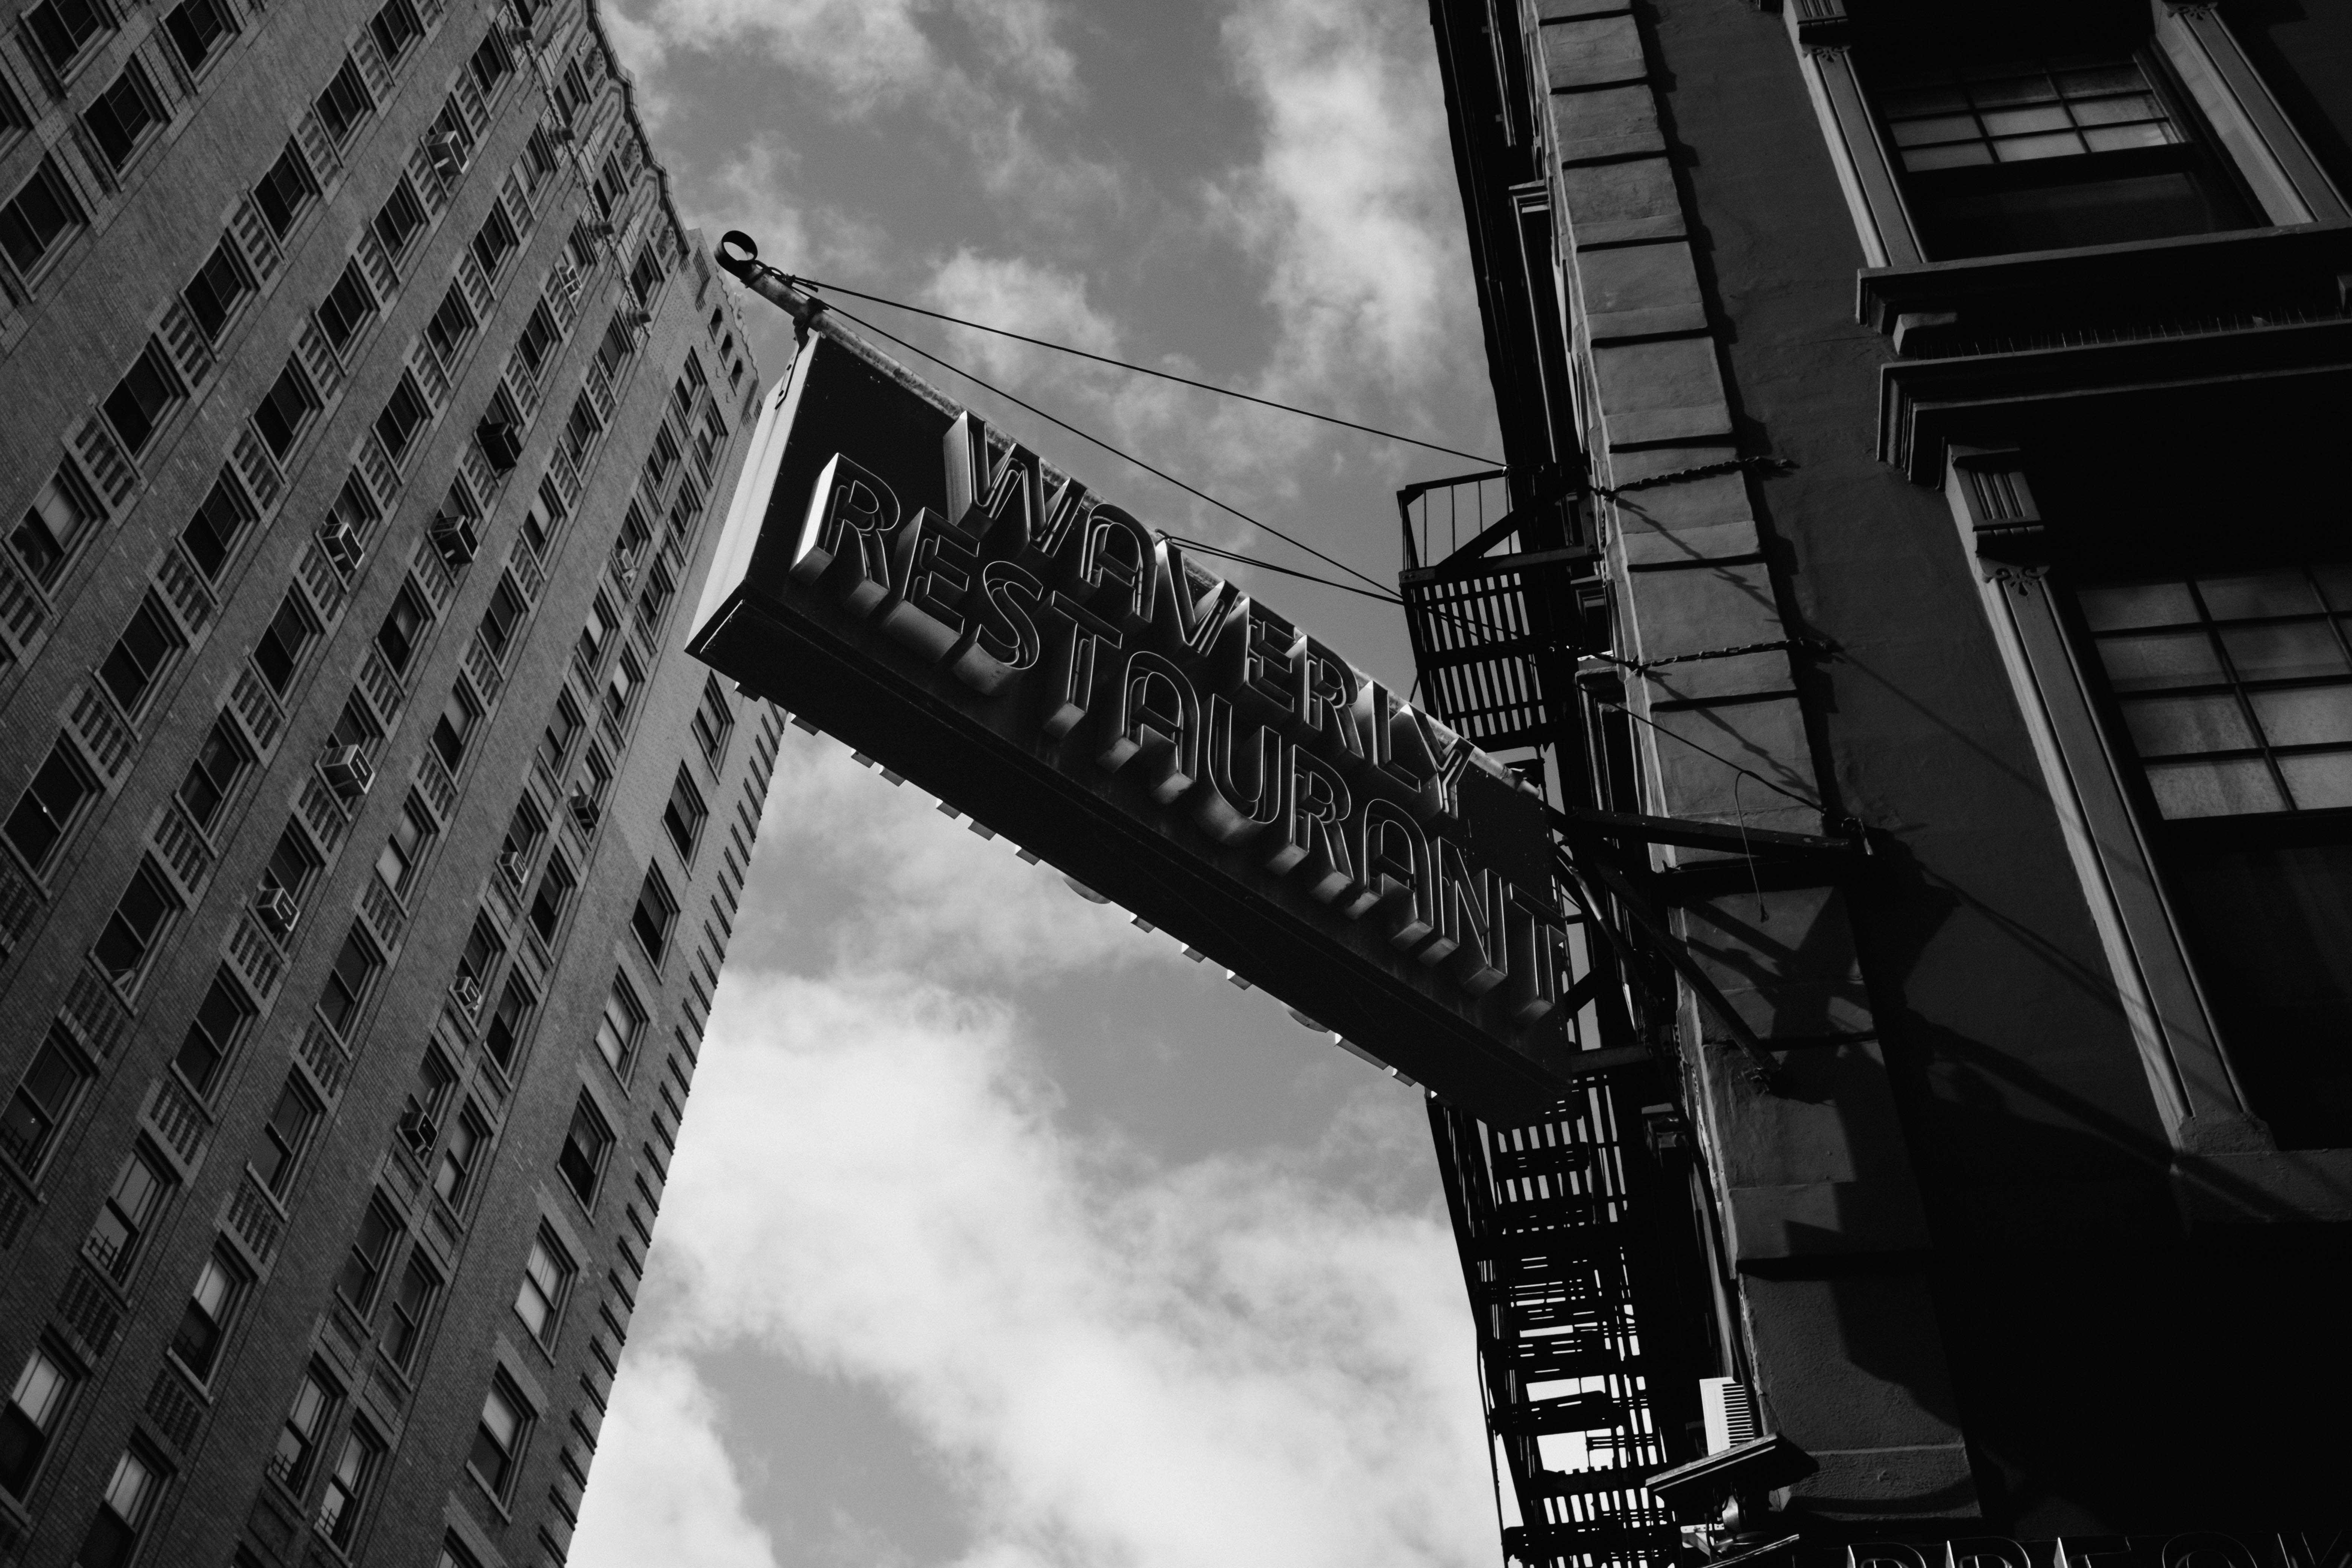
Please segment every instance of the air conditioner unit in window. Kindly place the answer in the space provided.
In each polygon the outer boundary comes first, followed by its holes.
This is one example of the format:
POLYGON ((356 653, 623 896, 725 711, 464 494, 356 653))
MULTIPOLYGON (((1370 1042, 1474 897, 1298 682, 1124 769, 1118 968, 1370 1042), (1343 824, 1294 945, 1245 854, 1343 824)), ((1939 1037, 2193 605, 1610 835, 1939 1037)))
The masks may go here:
POLYGON ((454 515, 445 512, 436 516, 429 531, 429 538, 437 553, 453 568, 468 564, 479 552, 479 531, 478 520, 468 515, 454 515))
POLYGON ((583 833, 593 834, 602 811, 597 801, 583 785, 575 784, 567 798, 567 805, 583 833))
POLYGON ((616 544, 613 552, 612 563, 614 574, 619 584, 625 587, 630 584, 637 572, 642 547, 616 544))
POLYGON ((511 470, 519 462, 522 447, 520 429, 515 425, 508 421, 485 419, 477 426, 476 437, 493 468, 501 474, 511 470))
POLYGON ((371 763, 358 747, 347 745, 329 748, 319 763, 320 773, 331 789, 342 799, 354 799, 366 794, 372 784, 374 774, 371 763))
POLYGON ((1711 1455, 1754 1440, 1759 1435, 1752 1398, 1744 1383, 1727 1377, 1713 1377, 1698 1380, 1707 1452, 1711 1455))
POLYGON ((437 1125, 430 1114, 412 1098, 404 1108, 396 1128, 398 1136, 410 1151, 421 1158, 427 1156, 437 1140, 437 1125))
POLYGON ((323 552, 339 574, 347 577, 359 567, 363 557, 363 547, 357 531, 349 523, 339 519, 329 521, 319 530, 318 538, 323 552))
POLYGON ((499 872, 509 885, 519 890, 523 884, 526 869, 525 857, 520 849, 503 849, 498 858, 497 866, 499 872))
POLYGON ((448 131, 429 133, 424 140, 424 146, 436 175, 445 183, 453 182, 462 175, 467 166, 467 151, 448 131))
POLYGON ((254 903, 255 913, 263 924, 281 938, 290 935, 299 917, 299 905, 284 889, 265 883, 259 890, 254 903))
POLYGON ((453 980, 450 989, 450 995, 464 1014, 470 1015, 478 1009, 482 997, 479 983, 474 976, 461 973, 453 980))

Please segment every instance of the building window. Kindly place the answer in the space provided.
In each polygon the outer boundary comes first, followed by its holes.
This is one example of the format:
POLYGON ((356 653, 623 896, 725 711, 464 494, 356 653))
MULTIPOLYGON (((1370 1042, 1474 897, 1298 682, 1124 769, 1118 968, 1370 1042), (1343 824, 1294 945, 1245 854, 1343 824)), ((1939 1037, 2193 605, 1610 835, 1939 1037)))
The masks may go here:
POLYGON ((453 689, 430 732, 431 745, 443 764, 454 774, 459 770, 478 717, 470 700, 461 689, 453 689))
POLYGON ((560 338, 553 317, 542 302, 531 310, 517 341, 517 351, 535 375, 543 370, 560 338))
POLYGON ((336 1277, 335 1287, 338 1296, 362 1318, 373 1306, 389 1262, 389 1256, 396 1233, 396 1226, 379 1203, 372 1202, 365 1209, 344 1261, 336 1277))
POLYGON ((571 746, 577 737, 583 721, 568 693, 560 693, 539 742, 539 760, 551 774, 560 774, 571 746))
POLYGON ((482 1121, 470 1106, 462 1112, 451 1129, 434 1176, 434 1188, 437 1197, 453 1210, 461 1209, 470 1191, 470 1184, 480 1149, 488 1135, 482 1121))
POLYGON ((388 0, 367 24, 370 33, 387 63, 396 61, 408 47, 422 36, 422 26, 409 0, 388 0))
POLYGON ((720 765, 734 721, 724 695, 715 679, 707 678, 701 703, 692 721, 692 729, 698 744, 714 769, 720 765))
POLYGON ((127 451, 135 458, 142 451, 181 393, 177 381, 166 365, 160 351, 152 342, 100 405, 127 451))
POLYGON ((404 176, 394 187, 372 221, 373 229, 388 256, 397 260, 409 243, 425 226, 425 213, 404 176))
POLYGON ((408 375, 404 373, 373 426, 389 457, 396 463, 404 458, 418 430, 429 422, 432 412, 408 375))
MULTIPOLYGON (((302 208, 318 192, 305 161, 290 140, 254 189, 252 197, 276 238, 284 239, 302 208)), ((322 119, 326 100, 320 99, 322 119)), ((358 90, 355 78, 352 90, 358 90)), ((331 85, 330 95, 336 89, 331 85)))
POLYGON ((2287 1149, 2352 1144, 2352 1067, 2340 1047, 2352 1001, 2352 566, 2336 563, 2082 585, 2074 595, 2126 753, 2137 761, 2148 840, 2183 923, 2205 990, 2257 1113, 2287 1149))
POLYGON ((216 720, 202 743, 177 793, 182 805, 199 829, 209 829, 249 761, 226 716, 216 720))
POLYGON ((560 854, 551 853, 543 868, 529 912, 530 924, 543 944, 552 945, 561 921, 562 910, 573 884, 572 874, 560 854))
POLYGON ((435 1568, 478 1568, 475 1558, 453 1537, 445 1537, 435 1568))
POLYGON ((534 1339, 544 1345, 552 1345, 575 1270, 566 1251, 544 1228, 532 1243, 514 1308, 534 1339))
POLYGON ((136 65, 128 67, 83 112, 83 122, 111 168, 119 172, 126 164, 147 134, 161 121, 153 94, 136 65))
POLYGON ((494 279, 505 259, 516 251, 519 240, 513 226, 501 207, 494 205, 470 242, 472 254, 486 276, 494 279))
POLYGON ((479 1483, 502 1504, 509 1490, 529 1433, 528 1406, 501 1377, 497 1377, 488 1392, 468 1461, 479 1483))
POLYGON ((485 1047, 494 1064, 503 1072, 510 1072, 520 1040, 528 1025, 534 997, 518 976, 509 976, 485 1032, 485 1047))
POLYGON ((634 342, 617 311, 608 321, 596 351, 596 360, 609 376, 616 378, 634 349, 634 342))
POLYGON ((395 595, 375 637, 376 647, 394 674, 404 673, 421 640, 426 618, 422 604, 405 584, 395 595))
POLYGON ((303 1373, 268 1465, 269 1475, 299 1496, 307 1484, 315 1455, 333 1408, 334 1398, 324 1374, 315 1366, 303 1373))
POLYGON ((318 1112, 294 1076, 289 1074, 257 1145, 252 1166, 264 1186, 273 1194, 283 1198, 290 1185, 291 1177, 318 1112))
POLYGON ((231 30, 228 17, 217 0, 185 0, 166 16, 166 29, 184 65, 192 72, 199 70, 231 30))
POLYGON ((485 994, 490 975, 503 954, 503 945, 487 919, 478 916, 459 956, 454 992, 468 1015, 478 1009, 485 994))
POLYGON ((118 1281, 126 1277, 153 1221, 157 1218, 172 1184, 142 1149, 134 1148, 124 1163, 85 1241, 85 1250, 99 1266, 118 1281))
POLYGON ((152 862, 142 861, 131 879, 93 947, 93 961, 119 985, 131 984, 142 971, 166 925, 182 906, 152 862))
POLYGON ((672 792, 664 813, 664 825, 682 860, 690 864, 708 811, 687 770, 681 767, 675 779, 672 792))
POLYGON ((496 586, 480 625, 480 636, 495 659, 502 664, 514 640, 525 611, 522 600, 510 579, 502 575, 496 586))
POLYGON ((659 625, 675 595, 675 584, 666 565, 657 560, 648 571, 646 583, 638 598, 635 613, 641 628, 650 641, 656 641, 659 625))
POLYGON ((356 1420, 345 1434, 342 1447, 328 1476, 316 1521, 317 1527, 337 1548, 348 1548, 356 1533, 362 1506, 376 1472, 382 1454, 382 1445, 356 1420))
POLYGON ((633 652, 625 649, 616 663, 604 694, 604 705, 608 717, 616 726, 625 720, 635 692, 642 685, 643 676, 633 652))
POLYGON ((34 1349, 16 1382, 6 1408, 0 1412, 0 1486, 20 1499, 27 1496, 76 1383, 64 1365, 42 1348, 34 1349))
POLYGON ((617 973, 604 1005, 595 1037, 598 1049, 614 1074, 626 1079, 645 1022, 645 1016, 625 977, 617 973))
POLYGON ((356 263, 349 263, 318 308, 317 318, 323 333, 339 354, 344 352, 377 309, 373 295, 360 275, 356 263))
POLYGON ((457 286, 452 284, 425 328, 425 336, 441 363, 446 367, 453 365, 462 347, 476 331, 477 320, 457 286))
POLYGON ((303 652, 316 633, 294 590, 289 589, 281 600, 278 610, 257 639, 252 655, 255 664, 272 690, 283 698, 292 681, 303 652))
POLYGON ((631 917, 631 928, 649 959, 658 964, 667 951, 677 908, 656 868, 649 868, 631 917))
POLYGON ((559 441, 560 449, 575 468, 583 468, 602 425, 584 394, 576 397, 559 441))
POLYGON ((298 905, 320 868, 320 862, 300 831, 290 823, 284 830, 263 870, 259 885, 264 894, 278 894, 285 906, 298 905))
POLYGON ((30 868, 42 871, 55 849, 73 826, 84 804, 95 791, 95 784, 68 742, 61 739, 54 743, 48 755, 0 829, 30 868))
POLYGON ((169 1349, 199 1384, 209 1380, 240 1290, 239 1279, 218 1257, 208 1257, 203 1264, 169 1349))
POLYGON ((224 471, 181 533, 181 540, 192 561, 208 578, 216 581, 229 555, 246 527, 255 515, 241 489, 224 471))
POLYGON ((12 536, 12 546, 31 574, 45 585, 50 584, 99 515, 95 504, 89 501, 75 477, 61 467, 42 485, 12 536))
POLYGON ((121 1454, 102 1495, 100 1504, 75 1559, 76 1568, 123 1568, 131 1559, 162 1484, 160 1470, 133 1447, 121 1454))
POLYGON ((2193 110, 2176 99, 2156 59, 2118 53, 2104 57, 2021 59, 1868 72, 1930 256, 1944 258, 2124 242, 2241 227, 2252 221, 2243 200, 2195 128, 2193 110))
POLYGON ((339 1034, 347 1033, 362 1005, 373 978, 382 963, 355 923, 338 952, 325 982, 319 1005, 320 1013, 339 1034))
POLYGON ((478 89, 486 98, 495 91, 497 83, 510 72, 511 67, 509 52, 498 28, 494 26, 487 34, 469 59, 468 68, 478 89))
POLYGON ((314 108, 330 136, 339 145, 347 142, 355 127, 373 110, 373 103, 355 62, 347 57, 329 85, 314 101, 314 108))
POLYGON ((629 282, 632 292, 641 307, 650 309, 653 299, 660 285, 663 276, 650 242, 640 250, 630 275, 629 282))
MULTIPOLYGON (((372 755, 373 748, 381 739, 381 731, 355 698, 347 698, 328 737, 329 753, 344 749, 355 750, 363 756, 372 755)), ((366 786, 362 784, 361 789, 362 794, 366 786)))
POLYGON ((0 1150, 4 1150, 27 1175, 37 1173, 59 1129, 69 1117, 89 1074, 76 1048, 64 1042, 53 1029, 26 1069, 0 1118, 0 1150))
POLYGON ((105 13, 91 0, 47 0, 25 12, 25 19, 47 64, 61 76, 75 61, 84 47, 106 27, 105 13))
POLYGON ((252 1016, 253 1008, 225 972, 216 973, 191 1023, 173 1061, 184 1079, 200 1098, 208 1095, 246 1021, 252 1016))
POLYGON ((151 596, 143 601, 126 624, 125 628, 97 673, 126 714, 133 713, 183 644, 168 618, 151 596))
POLYGON ((226 239, 216 246, 191 282, 182 291, 182 300, 208 342, 217 342, 240 300, 252 289, 242 263, 226 239))
POLYGON ((296 363, 290 358, 253 414, 254 425, 275 457, 283 461, 287 458, 307 420, 321 405, 307 377, 296 363))
POLYGON ((580 1095, 557 1162, 560 1173, 583 1205, 593 1205, 605 1160, 614 1140, 610 1131, 584 1091, 580 1095))
POLYGON ((425 1326, 441 1282, 418 1251, 413 1249, 391 1301, 391 1321, 385 1333, 384 1347, 394 1364, 404 1372, 412 1369, 424 1338, 425 1326))
POLYGON ((79 208, 49 163, 45 159, 5 206, 0 206, 0 249, 5 249, 19 276, 29 280, 66 231, 80 221, 79 208))

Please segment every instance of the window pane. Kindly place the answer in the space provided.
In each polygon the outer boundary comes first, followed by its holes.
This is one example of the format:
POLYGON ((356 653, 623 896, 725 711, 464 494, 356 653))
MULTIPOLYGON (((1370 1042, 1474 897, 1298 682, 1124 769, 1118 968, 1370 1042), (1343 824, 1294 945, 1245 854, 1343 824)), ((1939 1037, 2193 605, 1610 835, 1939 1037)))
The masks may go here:
POLYGON ((2146 772, 2161 816, 2172 820, 2283 810, 2286 806, 2266 765, 2259 759, 2148 764, 2146 772))
POLYGON ((2179 582, 2084 587, 2076 595, 2087 622, 2095 630, 2194 624, 2200 618, 2185 584, 2179 582))
POLYGON ((2219 694, 2209 696, 2135 699, 2123 703, 2124 717, 2142 757, 2253 748, 2255 742, 2234 696, 2219 694))
POLYGON ((2279 765, 2298 809, 2312 811, 2352 806, 2352 751, 2279 758, 2279 765))
POLYGON ((2221 620, 2311 614, 2322 608, 2305 573, 2292 568, 2284 571, 2199 578, 2198 587, 2212 617, 2221 620))
POLYGON ((2225 679, 2210 634, 2202 627, 2104 637, 2095 644, 2113 687, 2119 692, 2221 683, 2225 679))
POLYGON ((2326 621, 2231 626, 2223 630, 2222 637, 2239 677, 2246 681, 2343 676, 2348 670, 2342 645, 2326 621))
POLYGON ((2273 745, 2285 746, 2352 743, 2352 684, 2252 692, 2251 700, 2266 739, 2273 745))

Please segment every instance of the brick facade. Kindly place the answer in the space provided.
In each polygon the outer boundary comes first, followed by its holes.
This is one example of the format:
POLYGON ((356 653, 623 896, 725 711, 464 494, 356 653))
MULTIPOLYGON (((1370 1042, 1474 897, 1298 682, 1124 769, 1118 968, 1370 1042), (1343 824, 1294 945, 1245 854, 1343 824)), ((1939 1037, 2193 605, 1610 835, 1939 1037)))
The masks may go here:
POLYGON ((731 305, 671 203, 592 6, 93 0, 93 5, 13 7, 0 47, 0 179, 9 263, 0 268, 0 491, 10 541, 0 565, 0 1093, 12 1093, 0 1177, 0 1397, 36 1363, 65 1376, 63 1396, 9 1429, 17 1489, 0 1483, 0 1563, 65 1563, 128 1504, 138 1563, 561 1563, 592 1461, 782 720, 715 683, 678 648, 760 388, 731 305), (565 1275, 538 1333, 516 1305, 536 1243, 565 1275), (477 1446, 493 1388, 522 1423, 510 1461, 477 1446), (285 1436, 309 1378, 327 1397, 301 1446, 285 1436), (583 1106, 593 1159, 562 1163, 583 1106), (362 1458, 352 1500, 336 1470, 362 1458))

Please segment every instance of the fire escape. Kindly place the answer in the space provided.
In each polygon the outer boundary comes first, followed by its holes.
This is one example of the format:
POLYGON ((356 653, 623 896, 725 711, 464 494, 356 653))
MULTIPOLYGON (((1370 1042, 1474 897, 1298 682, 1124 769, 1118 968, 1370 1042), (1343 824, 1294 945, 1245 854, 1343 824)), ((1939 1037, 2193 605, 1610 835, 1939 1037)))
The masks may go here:
MULTIPOLYGON (((1771 1060, 1672 928, 1675 903, 1774 862, 1806 861, 1834 875, 1859 858, 1859 842, 1653 817, 1641 812, 1628 667, 1612 652, 1612 622, 1571 395, 1548 191, 1526 110, 1524 40, 1499 0, 1432 0, 1432 13, 1507 468, 1409 486, 1399 493, 1403 564, 1399 579, 1424 705, 1466 738, 1519 769, 1552 803, 1554 892, 1579 958, 1566 1029, 1592 1062, 1537 1120, 1499 1127, 1432 1099, 1433 1134, 1472 1307, 1507 1555, 1530 1568, 1660 1567, 1686 1556, 1678 1525, 1709 1522, 1724 1502, 1702 1409, 1702 1379, 1745 1380, 1732 1295, 1686 1114, 1677 1014, 1686 987, 1710 1036, 1728 1041, 1763 1079, 1771 1060), (1698 867, 1657 868, 1655 845, 1710 851, 1698 867)), ((1780 1439, 1759 1439, 1723 1458, 1752 1460, 1780 1439)))

